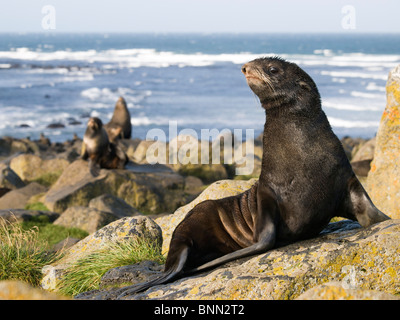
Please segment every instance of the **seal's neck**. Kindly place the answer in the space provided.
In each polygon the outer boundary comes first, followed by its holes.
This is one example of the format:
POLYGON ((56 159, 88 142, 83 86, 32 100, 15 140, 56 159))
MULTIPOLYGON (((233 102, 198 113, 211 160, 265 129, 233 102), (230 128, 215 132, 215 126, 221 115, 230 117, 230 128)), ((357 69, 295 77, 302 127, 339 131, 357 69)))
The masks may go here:
POLYGON ((265 180, 267 181, 271 180, 270 172, 286 172, 292 170, 289 159, 297 157, 310 149, 310 141, 313 143, 317 141, 323 136, 329 134, 333 135, 332 131, 326 116, 322 109, 313 113, 288 111, 284 109, 270 109, 266 111, 266 121, 264 126, 263 139, 263 148, 262 165, 260 181, 265 180))

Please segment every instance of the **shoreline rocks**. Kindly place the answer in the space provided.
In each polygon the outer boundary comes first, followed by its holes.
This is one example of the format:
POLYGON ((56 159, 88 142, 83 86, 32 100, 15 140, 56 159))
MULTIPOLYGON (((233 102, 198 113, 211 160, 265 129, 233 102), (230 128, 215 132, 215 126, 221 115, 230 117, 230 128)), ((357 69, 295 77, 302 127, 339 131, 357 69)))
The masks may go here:
MULTIPOLYGON (((152 299, 175 300, 215 300, 221 299, 234 300, 238 299, 265 300, 310 299, 324 299, 324 295, 329 295, 333 298, 374 299, 398 299, 400 268, 399 262, 400 220, 389 220, 364 229, 354 221, 344 220, 339 222, 331 223, 318 237, 271 250, 263 254, 231 262, 213 270, 177 280, 171 283, 153 287, 141 293, 125 297, 125 299, 142 300, 152 299), (322 290, 321 296, 314 295, 322 290)), ((76 297, 80 299, 116 299, 116 288, 83 293, 76 297)), ((155 276, 153 271, 148 277, 155 276)), ((115 274, 115 269, 108 271, 115 274)), ((133 276, 133 282, 138 280, 133 276)))
MULTIPOLYGON (((214 168, 201 165, 149 165, 145 156, 152 144, 138 140, 123 140, 119 143, 126 149, 131 162, 124 170, 102 170, 97 178, 89 175, 87 163, 78 159, 81 142, 78 138, 63 144, 39 143, 29 140, 4 137, 0 139, 0 204, 18 193, 24 195, 24 203, 29 196, 25 191, 36 186, 31 182, 42 184, 42 188, 27 201, 44 203, 52 211, 39 211, 11 208, 0 211, 0 217, 14 221, 28 220, 37 215, 48 215, 51 222, 70 226, 79 222, 79 227, 88 230, 92 234, 67 249, 66 254, 61 260, 43 269, 44 276, 42 286, 50 291, 55 289, 57 281, 69 264, 112 241, 123 241, 130 237, 144 235, 163 249, 162 253, 167 254, 172 233, 176 226, 195 205, 203 200, 220 198, 237 194, 248 189, 257 180, 219 180, 226 177, 232 178, 232 167, 225 164, 214 168), (212 184, 200 194, 205 182, 212 184), (151 214, 152 219, 141 214, 151 214)), ((383 115, 377 136, 369 140, 345 137, 342 143, 357 175, 366 188, 375 204, 393 219, 363 229, 357 223, 347 220, 331 223, 322 231, 318 237, 271 250, 263 254, 231 262, 213 270, 152 288, 142 293, 126 297, 126 299, 310 299, 399 299, 400 253, 398 245, 400 238, 400 208, 398 201, 400 194, 400 174, 397 163, 400 147, 400 65, 391 72, 387 84, 387 105, 383 115)), ((103 280, 100 290, 81 294, 75 299, 116 299, 115 289, 106 289, 111 285, 126 285, 126 281, 136 283, 156 276, 163 269, 152 262, 145 262, 109 270, 103 280)), ((256 177, 260 166, 261 150, 258 137, 254 152, 256 163, 253 173, 256 177)), ((11 298, 10 288, 20 286, 14 282, 0 282, 0 295, 5 292, 11 298)))

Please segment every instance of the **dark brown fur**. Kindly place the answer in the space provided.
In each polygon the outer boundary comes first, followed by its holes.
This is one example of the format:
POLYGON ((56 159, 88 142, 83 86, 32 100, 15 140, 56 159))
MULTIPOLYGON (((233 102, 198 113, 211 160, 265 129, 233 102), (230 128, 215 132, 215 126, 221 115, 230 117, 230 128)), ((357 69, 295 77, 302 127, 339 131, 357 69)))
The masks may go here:
POLYGON ((115 106, 114 112, 112 118, 109 123, 103 126, 107 132, 110 141, 113 142, 118 139, 131 139, 131 130, 132 130, 130 113, 127 107, 126 102, 123 97, 120 97, 117 102, 115 106))
POLYGON ((277 58, 261 58, 245 64, 242 70, 252 91, 259 97, 262 106, 266 112, 266 122, 264 127, 262 168, 259 180, 253 187, 239 195, 222 199, 205 201, 194 207, 176 228, 172 236, 164 274, 157 279, 146 283, 121 289, 121 296, 145 290, 154 285, 162 284, 186 275, 218 266, 232 260, 264 252, 278 246, 318 235, 335 215, 356 220, 364 227, 390 218, 375 207, 355 175, 339 140, 334 134, 322 109, 318 89, 310 76, 296 65, 277 58))
POLYGON ((98 176, 100 168, 111 169, 123 169, 128 160, 128 159, 124 152, 116 144, 109 141, 107 133, 103 127, 102 122, 99 118, 94 117, 89 119, 82 146, 82 159, 86 160, 89 159, 89 169, 93 176, 98 176))

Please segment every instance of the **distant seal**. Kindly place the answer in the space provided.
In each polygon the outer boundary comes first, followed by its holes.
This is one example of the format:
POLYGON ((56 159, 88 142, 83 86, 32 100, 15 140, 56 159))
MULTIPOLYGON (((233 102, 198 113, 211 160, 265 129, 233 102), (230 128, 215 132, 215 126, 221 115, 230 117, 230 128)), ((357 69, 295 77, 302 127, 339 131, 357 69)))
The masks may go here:
POLYGON ((325 114, 322 110, 319 92, 314 82, 308 74, 295 64, 276 57, 257 59, 243 65, 242 70, 252 91, 258 96, 267 115, 263 135, 263 154, 260 178, 250 189, 239 195, 216 200, 207 200, 195 206, 173 232, 164 273, 158 278, 149 282, 120 289, 120 297, 142 291, 154 285, 162 284, 183 276, 214 267, 232 260, 265 252, 273 248, 318 235, 334 216, 338 216, 356 220, 364 227, 390 218, 375 207, 355 175, 340 142, 333 132, 325 114))
POLYGON ((102 121, 96 117, 91 117, 88 122, 86 131, 83 140, 81 157, 85 160, 89 159, 89 168, 92 175, 96 177, 99 173, 100 168, 111 169, 123 169, 128 160, 126 155, 119 147, 119 146, 109 141, 107 133, 103 126, 102 121))
POLYGON ((118 139, 131 139, 131 119, 129 111, 127 107, 125 99, 122 97, 120 97, 117 102, 115 106, 114 111, 112 118, 109 123, 103 126, 106 130, 110 141, 112 142, 118 139))

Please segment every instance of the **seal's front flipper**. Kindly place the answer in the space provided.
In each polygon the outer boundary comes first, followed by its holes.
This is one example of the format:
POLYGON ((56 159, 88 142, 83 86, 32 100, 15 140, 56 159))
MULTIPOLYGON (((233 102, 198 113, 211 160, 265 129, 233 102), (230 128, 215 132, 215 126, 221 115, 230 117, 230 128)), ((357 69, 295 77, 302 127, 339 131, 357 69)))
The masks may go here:
POLYGON ((91 159, 89 159, 89 170, 92 176, 95 177, 99 176, 100 172, 100 165, 91 159))
POLYGON ((390 219, 389 217, 376 208, 363 187, 355 176, 349 180, 348 185, 348 194, 345 200, 344 205, 344 210, 341 216, 355 220, 359 222, 363 227, 367 227, 373 224, 384 221, 390 219))

